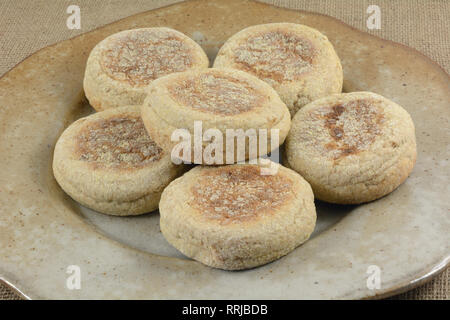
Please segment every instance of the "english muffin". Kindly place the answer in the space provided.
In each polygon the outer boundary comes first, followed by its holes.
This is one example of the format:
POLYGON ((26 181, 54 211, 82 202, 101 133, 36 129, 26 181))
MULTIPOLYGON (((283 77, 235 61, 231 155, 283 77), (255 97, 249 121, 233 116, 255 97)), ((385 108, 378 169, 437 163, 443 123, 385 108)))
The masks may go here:
POLYGON ((368 92, 355 92, 344 94, 338 94, 316 100, 301 109, 293 118, 291 130, 286 141, 285 148, 288 165, 303 176, 311 185, 317 199, 340 204, 356 204, 371 201, 390 193, 402 183, 412 171, 416 158, 416 145, 414 124, 408 112, 397 104, 379 95, 368 92))
POLYGON ((248 27, 237 33, 227 40, 218 53, 214 63, 215 68, 227 67, 242 70, 250 73, 269 83, 278 93, 289 109, 292 117, 301 108, 308 103, 319 98, 342 91, 343 75, 340 61, 332 45, 325 35, 314 29, 303 25, 291 23, 273 23, 248 27))
POLYGON ((169 75, 153 81, 149 88, 149 93, 142 106, 141 112, 144 123, 151 136, 161 147, 169 152, 173 152, 173 156, 186 162, 205 164, 230 164, 264 155, 273 150, 283 143, 290 127, 290 117, 288 109, 276 93, 268 84, 249 74, 238 70, 213 69, 193 70, 169 75), (191 152, 179 151, 173 147, 181 145, 176 135, 181 129, 191 137, 191 152), (198 143, 194 144, 196 138, 200 139, 198 143), (213 149, 214 143, 217 148, 213 149))
POLYGON ((275 175, 261 175, 261 166, 256 164, 236 164, 227 166, 198 166, 172 182, 163 192, 160 204, 160 228, 167 241, 187 256, 209 266, 227 270, 236 270, 250 268, 268 263, 285 255, 307 240, 315 227, 316 217, 313 194, 309 185, 298 173, 277 164, 278 169, 275 175))
POLYGON ((182 33, 172 29, 161 27, 157 28, 147 28, 128 30, 111 35, 96 45, 90 54, 87 63, 84 80, 84 88, 85 94, 91 105, 98 111, 126 105, 141 105, 145 97, 148 85, 155 79, 168 74, 193 69, 208 68, 209 60, 200 46, 194 41, 182 33))
POLYGON ((63 190, 75 200, 87 207, 103 213, 114 215, 136 215, 152 211, 157 209, 162 190, 175 178, 182 173, 183 166, 176 166, 171 162, 170 155, 162 150, 150 137, 146 131, 142 122, 138 105, 111 109, 91 115, 76 121, 67 128, 56 143, 53 162, 53 170, 55 178, 63 190))

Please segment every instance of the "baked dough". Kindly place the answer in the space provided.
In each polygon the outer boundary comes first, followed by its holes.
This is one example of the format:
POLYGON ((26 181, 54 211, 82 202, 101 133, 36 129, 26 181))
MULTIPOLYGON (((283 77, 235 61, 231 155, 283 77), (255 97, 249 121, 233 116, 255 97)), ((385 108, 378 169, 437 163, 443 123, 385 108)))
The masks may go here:
POLYGON ((292 128, 286 141, 285 148, 288 166, 298 172, 310 183, 317 198, 329 202, 341 204, 356 204, 375 200, 389 193, 403 183, 413 169, 416 158, 416 144, 414 124, 408 112, 397 104, 379 95, 368 92, 355 92, 344 94, 338 94, 317 100, 302 108, 292 120, 292 128))
POLYGON ((145 97, 148 85, 155 79, 174 72, 179 72, 191 69, 208 68, 209 60, 200 46, 190 38, 175 30, 163 27, 147 28, 128 30, 111 35, 95 46, 88 59, 84 79, 84 89, 86 96, 93 108, 98 111, 126 105, 141 105, 145 97))
POLYGON ((55 147, 53 165, 54 176, 63 190, 74 199, 85 206, 100 212, 115 215, 136 215, 152 211, 157 209, 162 190, 171 181, 182 173, 184 169, 184 165, 176 166, 171 162, 170 155, 163 151, 149 136, 145 129, 140 116, 139 106, 130 106, 111 109, 91 115, 76 121, 65 130, 57 142, 55 147))
POLYGON ((269 83, 278 93, 289 109, 292 117, 301 108, 308 103, 319 98, 342 91, 343 75, 340 61, 332 45, 325 35, 314 29, 303 25, 291 23, 273 23, 248 27, 237 33, 227 40, 218 53, 214 63, 215 68, 227 67, 242 70, 250 73, 269 83))
POLYGON ((212 267, 228 270, 236 270, 250 268, 265 264, 286 255, 308 239, 315 226, 316 216, 313 193, 308 183, 297 173, 278 164, 271 163, 279 167, 275 175, 262 175, 260 165, 240 164, 225 166, 198 166, 172 182, 163 192, 160 204, 160 228, 167 241, 187 256, 212 267))
POLYGON ((195 70, 172 74, 153 81, 149 88, 149 93, 142 106, 141 114, 145 125, 151 136, 161 147, 169 152, 178 144, 178 140, 171 141, 172 135, 176 129, 186 129, 191 138, 191 154, 175 152, 173 157, 200 164, 230 164, 250 158, 254 159, 257 155, 261 156, 279 147, 284 141, 290 127, 290 116, 286 105, 282 102, 277 94, 268 84, 249 74, 242 71, 230 69, 212 69, 195 70), (195 158, 194 146, 195 128, 196 123, 201 123, 203 133, 210 129, 218 130, 223 142, 222 153, 218 149, 217 154, 222 154, 222 161, 211 162, 204 157, 212 141, 205 139, 198 146, 202 148, 199 158, 195 158), (245 139, 245 150, 237 151, 238 146, 242 146, 228 130, 244 133, 249 132, 257 139, 256 147, 260 146, 260 129, 267 133, 267 137, 261 138, 261 144, 267 149, 260 148, 252 154, 249 146, 251 139, 245 139), (278 135, 278 139, 273 139, 273 131, 278 135), (232 145, 227 143, 227 138, 234 141, 232 145))

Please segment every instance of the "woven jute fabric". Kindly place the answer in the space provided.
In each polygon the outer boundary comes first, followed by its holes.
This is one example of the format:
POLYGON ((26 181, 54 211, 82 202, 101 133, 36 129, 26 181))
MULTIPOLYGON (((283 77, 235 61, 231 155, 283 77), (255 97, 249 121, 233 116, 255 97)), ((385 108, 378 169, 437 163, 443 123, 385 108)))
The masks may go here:
MULTIPOLYGON (((66 0, 49 1, 45 0, 8 0, 0 2, 0 76, 32 53, 53 43, 73 37, 114 21, 137 13, 179 2, 175 0, 109 0, 100 1, 78 0, 74 2, 66 0), (75 3, 81 8, 81 30, 69 30, 65 24, 68 16, 66 12, 68 5, 75 3)), ((263 2, 286 8, 317 12, 335 17, 360 30, 415 48, 433 60, 450 73, 450 41, 449 37, 450 23, 450 1, 446 0, 338 0, 260 0, 263 2), (366 23, 368 17, 367 8, 374 3, 381 8, 381 30, 368 30, 366 23)), ((449 299, 450 285, 450 270, 448 269, 427 284, 403 294, 393 297, 393 299, 449 299)), ((0 299, 19 299, 16 294, 6 286, 0 283, 0 299)))

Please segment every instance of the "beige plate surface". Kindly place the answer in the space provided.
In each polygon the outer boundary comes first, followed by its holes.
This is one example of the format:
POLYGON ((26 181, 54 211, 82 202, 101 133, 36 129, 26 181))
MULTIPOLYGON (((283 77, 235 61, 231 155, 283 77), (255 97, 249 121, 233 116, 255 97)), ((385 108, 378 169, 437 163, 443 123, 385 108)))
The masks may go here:
POLYGON ((443 269, 449 262, 450 244, 448 142, 450 88, 448 75, 434 63, 414 50, 362 33, 330 17, 304 12, 286 10, 247 1, 199 1, 195 0, 136 15, 83 35, 43 49, 28 58, 0 79, 0 277, 29 298, 266 298, 363 298, 388 296, 411 288, 426 281, 443 269), (408 181, 390 195, 370 204, 354 207, 318 204, 319 225, 312 239, 284 258, 259 268, 241 272, 227 272, 209 268, 182 256, 165 241, 159 231, 157 212, 136 218, 113 218, 84 209, 63 193, 54 180, 51 170, 52 153, 56 140, 67 125, 90 110, 84 101, 82 87, 84 67, 88 54, 95 44, 110 34, 126 29, 153 26, 168 26, 179 30, 196 39, 213 58, 221 44, 231 35, 249 25, 283 21, 300 23, 315 27, 327 35, 335 46, 344 66, 346 91, 369 90, 383 95, 399 103, 409 111, 415 121, 419 152, 416 166, 408 181), (66 289, 67 268, 70 264, 81 267, 81 290, 66 289), (367 267, 375 264, 381 268, 381 288, 373 291, 367 288, 367 267))

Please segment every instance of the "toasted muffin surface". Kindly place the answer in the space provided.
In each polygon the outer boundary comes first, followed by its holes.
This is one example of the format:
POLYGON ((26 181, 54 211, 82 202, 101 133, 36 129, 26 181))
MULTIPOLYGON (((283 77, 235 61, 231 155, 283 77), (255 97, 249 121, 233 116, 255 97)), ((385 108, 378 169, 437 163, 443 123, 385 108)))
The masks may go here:
POLYGON ((220 167, 196 167, 169 185, 163 193, 160 206, 161 219, 160 224, 162 233, 169 242, 186 255, 210 266, 230 270, 235 270, 249 268, 270 262, 288 253, 308 239, 315 226, 316 215, 311 188, 303 178, 292 170, 279 166, 276 175, 262 175, 259 165, 243 165, 239 164, 220 167))
POLYGON ((261 31, 249 36, 236 47, 234 53, 234 62, 240 69, 253 74, 262 79, 269 79, 277 82, 297 80, 305 73, 311 70, 313 61, 317 53, 312 44, 309 40, 292 31, 280 29, 268 30, 267 32, 261 31))
POLYGON ((55 147, 53 166, 54 175, 61 187, 75 200, 88 207, 100 212, 116 215, 133 215, 152 211, 157 208, 162 189, 183 170, 183 166, 178 167, 171 163, 170 156, 161 149, 150 137, 144 127, 140 115, 139 106, 130 106, 112 109, 94 114, 76 121, 65 130, 59 139, 55 147))
MULTIPOLYGON (((151 135, 166 151, 171 152, 177 142, 170 142, 173 133, 178 129, 186 129, 193 138, 195 134, 195 124, 201 123, 203 132, 209 129, 217 129, 222 136, 224 144, 222 151, 225 159, 227 151, 226 141, 227 137, 227 130, 241 130, 245 132, 249 130, 254 130, 254 134, 259 140, 259 129, 267 131, 267 145, 266 152, 260 152, 260 156, 278 147, 284 140, 290 127, 290 116, 287 107, 280 99, 277 94, 269 85, 255 77, 242 71, 230 69, 208 69, 183 72, 174 74, 155 80, 149 88, 149 94, 142 106, 142 118, 151 135), (272 139, 272 129, 278 133, 278 141, 272 139)), ((248 140, 243 156, 237 156, 233 163, 237 161, 241 161, 249 158, 248 140)), ((205 161, 197 162, 192 153, 192 162, 205 165, 205 161)), ((202 149, 206 148, 208 143, 203 140, 202 149)), ((235 143, 231 148, 237 148, 237 143, 235 143)))
POLYGON ((144 166, 149 163, 160 160, 163 155, 163 151, 150 137, 146 131, 139 114, 134 115, 127 115, 121 116, 113 115, 104 119, 101 119, 85 126, 80 131, 77 137, 76 152, 79 156, 80 160, 92 163, 98 166, 113 167, 118 169, 144 166))
POLYGON ((232 223, 252 220, 266 214, 272 214, 278 208, 282 206, 293 197, 292 187, 293 183, 287 176, 279 175, 262 175, 258 166, 240 166, 236 168, 231 166, 226 166, 216 170, 205 170, 201 172, 198 184, 191 186, 191 191, 195 200, 189 203, 205 218, 214 220, 222 224, 227 223, 232 223))
POLYGON ((261 89, 253 85, 248 79, 236 77, 218 72, 206 72, 196 76, 183 78, 177 81, 174 81, 167 86, 171 97, 179 104, 204 112, 223 115, 235 115, 249 111, 267 102, 267 98, 261 89))
POLYGON ((334 95, 314 101, 303 108, 293 119, 293 124, 285 145, 287 162, 289 166, 304 176, 311 184, 317 198, 326 201, 345 204, 359 203, 374 200, 391 192, 405 180, 412 170, 416 159, 416 147, 414 125, 408 112, 395 103, 377 94, 365 92, 334 95))
POLYGON ((370 97, 346 101, 347 102, 321 106, 312 110, 308 113, 308 117, 301 125, 304 130, 300 134, 302 141, 317 153, 329 158, 335 160, 364 151, 370 148, 375 139, 382 134, 382 127, 386 121, 383 109, 383 100, 370 97))
POLYGON ((278 93, 289 109, 292 117, 303 106, 314 100, 327 95, 341 92, 343 79, 342 68, 338 57, 333 47, 326 37, 315 29, 302 25, 290 23, 273 23, 248 27, 240 31, 227 40, 220 50, 214 62, 214 68, 234 68, 248 72, 269 83, 278 93))
POLYGON ((111 78, 121 81, 125 81, 132 85, 140 86, 149 84, 153 80, 162 76, 175 72, 180 72, 188 69, 198 62, 193 50, 197 48, 180 33, 167 28, 148 28, 122 32, 107 39, 103 45, 100 61, 102 68, 111 78))
POLYGON ((147 28, 128 30, 111 35, 102 41, 92 50, 87 63, 84 82, 85 93, 92 106, 98 111, 123 105, 140 105, 145 97, 147 87, 153 80, 171 73, 200 68, 208 68, 209 60, 199 45, 183 34, 173 29, 160 27, 158 28, 147 28))

